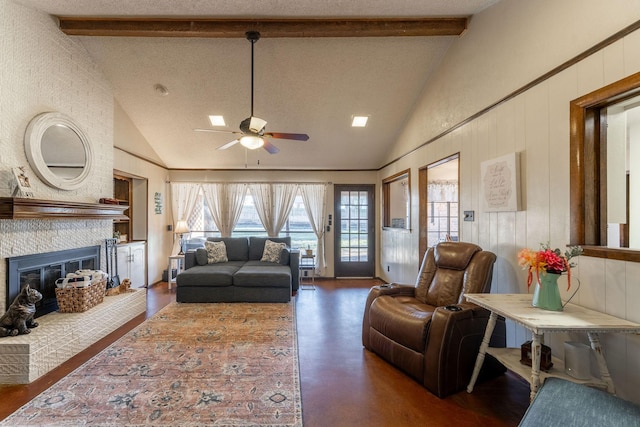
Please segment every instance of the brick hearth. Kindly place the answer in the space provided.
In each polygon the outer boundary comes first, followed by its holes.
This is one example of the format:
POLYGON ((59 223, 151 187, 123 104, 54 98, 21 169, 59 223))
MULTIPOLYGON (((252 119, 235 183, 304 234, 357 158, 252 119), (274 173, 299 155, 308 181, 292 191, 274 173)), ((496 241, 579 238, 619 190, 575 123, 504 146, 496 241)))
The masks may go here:
POLYGON ((105 297, 104 302, 83 313, 65 313, 53 312, 38 318, 39 327, 32 329, 31 334, 0 338, 0 384, 27 384, 45 374, 142 313, 146 312, 146 289, 138 289, 134 292, 118 295, 105 297))

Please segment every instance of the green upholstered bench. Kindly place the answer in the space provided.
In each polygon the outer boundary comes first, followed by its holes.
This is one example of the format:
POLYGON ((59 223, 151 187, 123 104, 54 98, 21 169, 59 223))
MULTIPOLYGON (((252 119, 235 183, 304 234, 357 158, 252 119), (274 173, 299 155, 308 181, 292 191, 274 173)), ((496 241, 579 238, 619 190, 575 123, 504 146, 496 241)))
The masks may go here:
POLYGON ((535 397, 520 423, 519 427, 552 427, 556 426, 567 427, 584 427, 588 426, 615 427, 640 427, 640 406, 600 390, 557 378, 547 378, 535 397))

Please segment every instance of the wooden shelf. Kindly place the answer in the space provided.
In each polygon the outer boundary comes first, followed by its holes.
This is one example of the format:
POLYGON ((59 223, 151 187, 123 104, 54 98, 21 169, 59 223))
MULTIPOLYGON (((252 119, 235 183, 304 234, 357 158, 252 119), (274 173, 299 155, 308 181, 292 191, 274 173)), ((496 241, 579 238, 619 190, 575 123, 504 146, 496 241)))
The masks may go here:
POLYGON ((124 220, 128 219, 123 213, 129 207, 125 205, 90 203, 34 199, 28 198, 0 197, 0 219, 72 219, 109 219, 124 220))
POLYGON ((113 227, 114 235, 127 236, 127 241, 132 238, 133 226, 132 209, 128 209, 133 205, 133 197, 132 190, 133 186, 132 182, 132 178, 116 174, 113 175, 113 199, 117 201, 120 205, 127 205, 127 209, 123 213, 126 217, 114 221, 113 227))
MULTIPOLYGON (((506 368, 515 373, 530 383, 532 379, 532 367, 520 363, 521 351, 519 348, 495 348, 489 347, 486 354, 490 354, 503 364, 506 368)), ((598 378, 592 377, 587 380, 582 380, 574 378, 565 373, 564 361, 552 355, 553 367, 547 371, 540 371, 540 376, 541 384, 547 377, 555 377, 581 384, 606 389, 606 383, 598 378)))

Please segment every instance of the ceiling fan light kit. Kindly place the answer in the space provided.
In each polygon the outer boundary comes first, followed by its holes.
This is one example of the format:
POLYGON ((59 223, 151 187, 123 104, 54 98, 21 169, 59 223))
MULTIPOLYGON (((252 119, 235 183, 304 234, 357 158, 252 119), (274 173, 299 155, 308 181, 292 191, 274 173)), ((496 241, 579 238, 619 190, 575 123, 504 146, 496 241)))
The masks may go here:
POLYGON ((264 146, 264 141, 261 137, 252 135, 245 135, 240 138, 240 144, 249 149, 256 149, 261 147, 264 146))
POLYGON ((265 133, 266 121, 253 115, 254 108, 254 44, 260 39, 260 33, 256 31, 249 31, 245 33, 246 37, 251 43, 251 115, 240 123, 240 132, 216 130, 212 129, 194 129, 195 131, 206 132, 221 132, 242 135, 237 139, 225 144, 218 148, 218 150, 224 150, 234 145, 239 142, 240 144, 248 149, 257 149, 262 147, 271 154, 275 154, 280 151, 276 146, 265 140, 265 138, 284 139, 303 141, 307 141, 310 137, 306 134, 271 132, 265 133))

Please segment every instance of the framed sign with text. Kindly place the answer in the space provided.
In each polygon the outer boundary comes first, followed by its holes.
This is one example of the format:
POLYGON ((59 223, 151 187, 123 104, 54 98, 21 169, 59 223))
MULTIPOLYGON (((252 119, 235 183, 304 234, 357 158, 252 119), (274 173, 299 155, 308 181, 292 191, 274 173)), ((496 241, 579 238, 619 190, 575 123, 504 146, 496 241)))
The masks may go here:
POLYGON ((485 161, 481 163, 480 202, 482 211, 487 212, 517 211, 521 209, 520 180, 520 153, 515 152, 500 157, 485 161))

